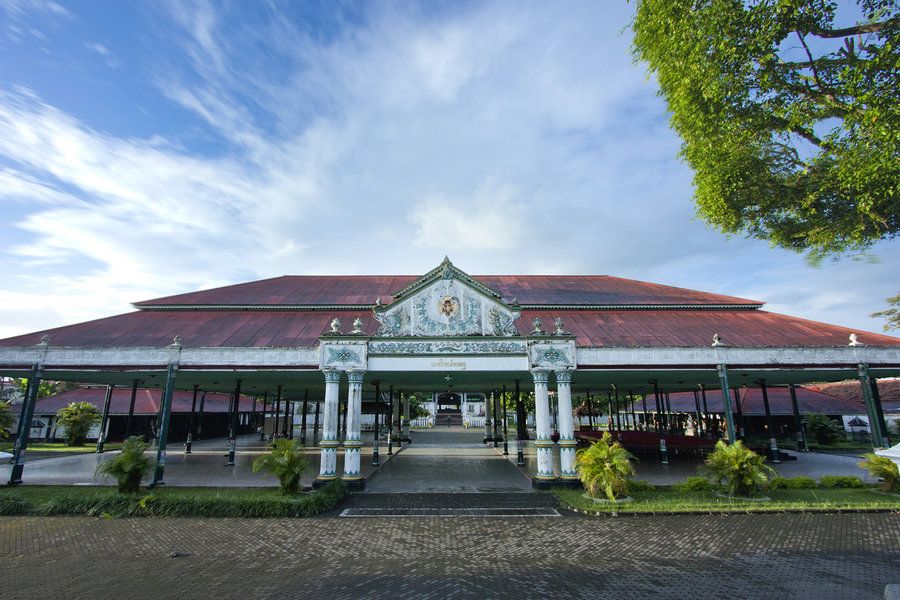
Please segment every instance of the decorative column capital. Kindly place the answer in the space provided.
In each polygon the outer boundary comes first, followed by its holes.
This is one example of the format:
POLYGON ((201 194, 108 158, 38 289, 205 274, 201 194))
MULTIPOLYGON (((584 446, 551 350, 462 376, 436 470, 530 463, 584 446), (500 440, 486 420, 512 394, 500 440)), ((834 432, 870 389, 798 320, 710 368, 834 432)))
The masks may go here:
POLYGON ((535 384, 540 384, 538 383, 547 384, 548 383, 549 375, 549 370, 533 370, 532 373, 533 379, 535 384))
POLYGON ((572 372, 569 370, 555 370, 556 379, 558 384, 570 384, 572 377, 572 372))
POLYGON ((325 379, 326 383, 339 383, 341 379, 341 371, 334 369, 324 369, 323 372, 325 379))
POLYGON ((366 371, 356 370, 352 370, 347 372, 348 376, 348 379, 351 384, 355 383, 359 384, 363 383, 366 371))
POLYGON ((725 364, 721 363, 716 365, 717 371, 719 378, 723 377, 726 373, 727 372, 727 368, 725 364))

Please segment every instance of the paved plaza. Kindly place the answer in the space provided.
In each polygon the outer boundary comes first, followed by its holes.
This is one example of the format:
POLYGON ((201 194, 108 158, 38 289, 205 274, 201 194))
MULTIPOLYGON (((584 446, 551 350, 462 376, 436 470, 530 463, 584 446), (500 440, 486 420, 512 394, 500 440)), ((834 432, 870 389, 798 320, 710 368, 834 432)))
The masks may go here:
MULTIPOLYGON (((591 518, 562 511, 563 518, 342 518, 331 516, 295 520, 30 518, 0 518, 0 588, 4 599, 69 598, 396 598, 680 598, 879 599, 885 584, 900 581, 900 518, 886 514, 694 516, 591 518)), ((455 494, 481 503, 481 495, 455 494)))

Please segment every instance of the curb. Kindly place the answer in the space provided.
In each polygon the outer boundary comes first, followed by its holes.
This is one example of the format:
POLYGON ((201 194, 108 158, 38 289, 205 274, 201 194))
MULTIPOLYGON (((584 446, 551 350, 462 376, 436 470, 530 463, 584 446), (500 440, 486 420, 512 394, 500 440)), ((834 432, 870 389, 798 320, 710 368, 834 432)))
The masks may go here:
POLYGON ((865 508, 861 509, 845 508, 811 509, 765 509, 749 511, 732 510, 724 511, 672 511, 666 512, 646 511, 630 511, 624 512, 612 511, 606 512, 577 509, 562 503, 565 509, 585 516, 601 518, 608 517, 672 516, 738 516, 768 514, 879 514, 883 513, 900 514, 900 509, 892 508, 865 508))

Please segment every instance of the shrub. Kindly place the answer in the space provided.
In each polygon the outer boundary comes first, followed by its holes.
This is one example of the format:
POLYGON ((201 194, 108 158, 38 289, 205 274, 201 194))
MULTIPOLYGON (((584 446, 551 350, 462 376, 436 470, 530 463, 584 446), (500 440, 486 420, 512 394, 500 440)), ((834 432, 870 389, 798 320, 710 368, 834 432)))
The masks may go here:
POLYGON ((286 495, 294 494, 298 491, 300 478, 307 466, 307 462, 304 455, 299 449, 299 439, 277 439, 268 453, 258 457, 253 464, 253 471, 266 470, 278 478, 282 493, 286 495))
POLYGON ((10 435, 9 431, 13 424, 14 420, 9 402, 0 401, 0 440, 7 439, 10 435))
POLYGON ((873 453, 868 453, 863 455, 864 460, 858 463, 860 467, 866 470, 874 477, 879 478, 883 481, 881 489, 887 492, 895 492, 900 491, 900 469, 897 464, 887 457, 877 455, 873 453))
POLYGON ((764 464, 764 458, 743 445, 740 440, 728 445, 720 440, 701 468, 709 478, 717 485, 723 485, 731 496, 750 496, 758 493, 768 480, 768 474, 775 472, 764 464))
POLYGON ((66 430, 66 443, 70 446, 76 446, 84 444, 88 433, 94 424, 100 422, 100 416, 96 408, 91 404, 87 402, 74 402, 60 409, 57 414, 58 424, 64 426, 66 430))
POLYGON ((813 489, 817 487, 815 479, 805 476, 800 476, 789 478, 781 477, 774 477, 769 483, 769 489, 813 489))
POLYGON ((628 486, 629 492, 648 492, 655 491, 657 487, 646 481, 640 480, 630 480, 628 486))
POLYGON ((672 488, 681 493, 692 492, 708 492, 713 490, 713 487, 709 480, 701 476, 690 476, 680 483, 674 485, 672 488))
POLYGON ((835 421, 823 414, 815 413, 806 413, 801 420, 807 436, 813 437, 818 444, 829 444, 835 442, 841 437, 842 429, 835 421))
POLYGON ((819 483, 820 487, 825 488, 861 488, 866 487, 864 483, 859 477, 853 476, 824 476, 820 478, 819 483))
POLYGON ((150 468, 151 460, 143 454, 150 447, 141 437, 133 436, 126 440, 119 455, 111 460, 99 464, 95 472, 112 476, 117 480, 118 489, 120 493, 136 494, 140 487, 141 480, 150 468))
POLYGON ((27 513, 31 510, 30 504, 25 500, 13 494, 7 493, 5 494, 0 494, 0 515, 5 516, 19 515, 27 513))
POLYGON ((591 497, 598 497, 602 494, 612 501, 627 494, 629 486, 629 478, 634 475, 633 458, 618 442, 611 442, 611 435, 607 432, 596 442, 587 448, 579 450, 576 455, 576 460, 578 467, 580 480, 591 497))

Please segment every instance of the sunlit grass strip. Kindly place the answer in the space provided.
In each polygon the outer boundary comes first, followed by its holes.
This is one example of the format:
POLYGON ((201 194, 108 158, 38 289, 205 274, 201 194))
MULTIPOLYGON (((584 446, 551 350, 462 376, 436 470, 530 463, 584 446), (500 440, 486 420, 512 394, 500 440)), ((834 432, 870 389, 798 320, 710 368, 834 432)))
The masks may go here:
POLYGON ((25 486, 0 493, 0 515, 71 515, 113 517, 223 517, 246 518, 281 517, 307 517, 333 509, 347 495, 343 482, 336 481, 312 493, 284 496, 276 489, 220 488, 164 488, 136 495, 119 494, 112 488, 103 487, 89 488, 76 488, 65 486, 25 486))
POLYGON ((885 494, 871 488, 859 489, 783 489, 766 491, 767 501, 752 499, 746 500, 719 496, 712 492, 681 492, 668 488, 659 488, 653 491, 631 493, 632 502, 620 504, 597 504, 583 497, 583 490, 557 488, 552 491, 568 507, 583 513, 608 514, 617 513, 649 514, 735 513, 797 511, 818 512, 884 510, 900 511, 900 496, 885 494))

